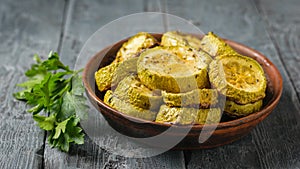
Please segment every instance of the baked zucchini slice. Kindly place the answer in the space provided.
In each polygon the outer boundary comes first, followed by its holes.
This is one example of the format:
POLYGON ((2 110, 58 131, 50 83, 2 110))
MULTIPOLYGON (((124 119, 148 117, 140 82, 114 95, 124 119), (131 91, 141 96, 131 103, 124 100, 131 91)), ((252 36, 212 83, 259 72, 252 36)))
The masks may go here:
POLYGON ((187 34, 182 33, 177 31, 172 31, 164 33, 161 39, 161 45, 164 46, 185 46, 194 48, 198 50, 200 49, 201 44, 201 40, 198 38, 194 36, 187 34))
POLYGON ((211 56, 207 53, 201 50, 200 49, 201 40, 198 38, 192 35, 186 34, 176 31, 172 31, 164 33, 161 39, 161 46, 167 46, 165 47, 176 46, 180 46, 188 48, 187 52, 189 53, 193 53, 190 55, 198 55, 205 63, 209 64, 212 60, 211 56))
POLYGON ((237 52, 232 49, 225 41, 213 33, 211 32, 208 33, 208 34, 203 37, 201 41, 200 48, 209 54, 213 57, 219 56, 221 55, 236 54, 237 52))
POLYGON ((164 101, 166 105, 171 106, 181 107, 186 106, 191 106, 195 105, 196 107, 198 106, 201 108, 208 108, 218 103, 218 93, 216 89, 196 89, 189 92, 183 93, 170 93, 163 91, 162 90, 163 101, 164 101))
POLYGON ((179 107, 170 107, 166 105, 162 105, 156 117, 156 122, 163 123, 168 123, 185 125, 190 124, 212 124, 217 123, 220 121, 221 117, 221 112, 219 108, 205 109, 186 108, 186 107, 181 108, 179 107))
POLYGON ((140 32, 135 35, 129 38, 128 41, 124 43, 117 53, 115 62, 121 62, 128 59, 129 58, 135 57, 136 54, 147 48, 149 48, 157 44, 158 44, 158 42, 151 34, 144 32, 140 32))
POLYGON ((132 83, 135 79, 135 78, 132 74, 132 76, 125 77, 124 79, 120 81, 116 87, 111 90, 114 92, 114 93, 118 98, 127 102, 129 102, 129 96, 128 92, 131 87, 132 83))
POLYGON ((134 106, 127 102, 118 98, 111 90, 108 90, 105 95, 104 98, 104 102, 113 108, 125 114, 135 117, 147 120, 154 121, 156 117, 157 112, 149 110, 144 109, 134 106))
POLYGON ((136 76, 128 76, 121 81, 117 87, 114 92, 117 97, 123 100, 128 101, 133 105, 140 108, 154 110, 158 110, 162 103, 163 103, 161 93, 159 90, 152 90, 143 85, 136 76))
POLYGON ((119 64, 118 62, 114 62, 102 68, 95 72, 95 78, 96 84, 99 90, 100 91, 104 91, 109 89, 110 88, 111 88, 112 81, 114 74, 119 64))
POLYGON ((120 68, 117 69, 120 63, 134 57, 137 57, 140 52, 145 49, 153 46, 157 44, 158 43, 156 39, 151 35, 148 33, 144 32, 140 32, 130 38, 127 42, 123 43, 122 47, 118 50, 115 60, 109 65, 98 70, 95 74, 95 78, 97 86, 100 91, 104 91, 108 89, 113 85, 115 85, 121 80, 123 75, 125 75, 125 76, 132 71, 136 70, 136 61, 135 59, 129 60, 129 61, 122 64, 120 68), (114 81, 114 84, 112 84, 112 81, 114 81))
POLYGON ((234 101, 226 100, 225 105, 224 112, 228 115, 232 117, 239 117, 246 116, 252 113, 256 112, 260 110, 263 104, 263 100, 260 100, 253 103, 250 103, 243 105, 235 103, 234 101))
POLYGON ((129 58, 126 60, 122 62, 118 65, 116 69, 113 73, 112 78, 112 86, 116 86, 120 81, 126 77, 137 74, 137 63, 138 57, 133 57, 135 58, 129 58))
POLYGON ((208 109, 199 109, 198 113, 197 124, 216 124, 220 122, 221 121, 222 113, 220 109, 221 108, 212 108, 208 109))
POLYGON ((209 83, 208 79, 207 70, 208 66, 202 59, 192 52, 189 51, 188 48, 176 46, 177 47, 157 47, 148 49, 140 54, 137 64, 137 70, 138 76, 142 83, 148 87, 153 90, 158 89, 163 90, 174 93, 185 92, 193 90, 199 88, 205 88, 209 87, 209 83))
POLYGON ((264 71, 260 65, 257 61, 251 58, 236 54, 234 55, 228 55, 224 57, 217 58, 216 60, 212 61, 209 67, 209 76, 210 82, 213 86, 230 100, 240 104, 246 104, 255 102, 264 98, 265 96, 265 92, 267 84, 267 81, 265 76, 264 71))

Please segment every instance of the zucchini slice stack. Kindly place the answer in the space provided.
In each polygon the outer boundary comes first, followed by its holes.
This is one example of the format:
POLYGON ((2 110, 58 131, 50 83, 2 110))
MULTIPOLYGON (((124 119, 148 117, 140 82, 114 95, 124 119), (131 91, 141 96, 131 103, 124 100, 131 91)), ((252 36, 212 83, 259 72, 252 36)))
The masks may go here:
POLYGON ((141 32, 131 37, 128 41, 124 43, 117 53, 115 59, 111 64, 104 67, 95 72, 95 78, 99 91, 105 91, 111 88, 112 86, 118 84, 115 82, 119 82, 122 78, 121 79, 122 75, 131 73, 132 69, 133 71, 135 67, 135 65, 131 66, 130 63, 135 61, 133 60, 129 61, 129 63, 125 62, 122 67, 118 69, 118 66, 123 62, 131 58, 138 57, 138 54, 143 50, 149 48, 158 44, 158 42, 153 36, 148 33, 144 32, 141 32), (114 78, 115 83, 113 85, 112 82, 114 78), (123 72, 123 74, 119 73, 123 72), (117 71, 116 73, 114 72, 117 71))
POLYGON ((234 55, 228 55, 221 57, 217 57, 216 60, 211 62, 210 67, 209 76, 211 84, 221 93, 226 96, 225 111, 229 116, 245 116, 249 114, 257 111, 261 108, 262 104, 262 100, 265 96, 266 84, 267 84, 263 69, 261 67, 256 61, 251 58, 236 54, 234 55))
POLYGON ((105 91, 104 102, 114 108, 124 113, 135 117, 162 123, 169 123, 182 125, 203 124, 216 124, 220 121, 222 114, 219 103, 219 97, 226 97, 224 112, 229 116, 238 117, 245 116, 261 109, 265 95, 266 85, 267 84, 263 69, 254 59, 241 55, 236 52, 220 38, 211 32, 204 36, 202 40, 190 35, 174 31, 164 33, 159 43, 153 36, 145 32, 139 33, 129 39, 119 50, 116 55, 116 59, 109 65, 98 70, 95 74, 96 83, 100 91, 105 91))
POLYGON ((208 33, 202 40, 202 48, 215 58, 210 64, 209 67, 209 77, 211 85, 227 98, 226 101, 224 111, 227 115, 234 117, 239 117, 248 115, 254 112, 259 111, 262 106, 265 95, 265 91, 267 86, 267 81, 263 70, 259 63, 255 60, 246 56, 241 55, 236 52, 229 46, 223 40, 212 33, 208 33))
POLYGON ((219 108, 210 108, 211 106, 215 106, 218 101, 218 95, 217 90, 210 88, 208 77, 208 65, 213 59, 205 52, 199 50, 201 40, 193 36, 187 35, 177 32, 167 32, 162 37, 161 45, 164 47, 157 47, 143 52, 140 56, 137 69, 139 77, 144 84, 151 88, 156 88, 161 89, 164 102, 164 105, 161 106, 156 118, 156 122, 182 124, 180 125, 192 124, 219 123, 221 116, 221 112, 219 108))
POLYGON ((140 82, 136 75, 137 71, 137 62, 139 54, 144 50, 152 47, 158 44, 158 41, 151 35, 145 32, 141 32, 128 39, 128 41, 124 43, 117 53, 114 61, 109 65, 98 70, 95 74, 95 78, 97 86, 100 91, 106 91, 104 98, 104 102, 114 108, 126 114, 139 118, 153 121, 155 119, 157 112, 154 110, 158 109, 161 104, 162 100, 161 94, 151 90, 145 87, 140 82))

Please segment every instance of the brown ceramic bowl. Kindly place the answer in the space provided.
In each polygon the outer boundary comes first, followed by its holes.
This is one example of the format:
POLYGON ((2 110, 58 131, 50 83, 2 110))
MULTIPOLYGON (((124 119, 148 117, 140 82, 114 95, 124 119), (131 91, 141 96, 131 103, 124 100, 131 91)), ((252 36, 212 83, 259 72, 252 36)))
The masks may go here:
MULTIPOLYGON (((244 117, 236 119, 232 119, 225 117, 223 117, 220 123, 215 125, 206 125, 204 129, 204 125, 183 126, 177 125, 173 133, 169 133, 168 137, 171 139, 174 137, 181 137, 183 138, 180 143, 173 147, 173 149, 199 149, 216 147, 230 143, 237 140, 246 135, 259 123, 267 117, 271 113, 278 103, 280 99, 282 91, 282 78, 279 71, 271 61, 262 54, 255 50, 243 45, 230 40, 225 40, 228 44, 241 54, 248 56, 258 61, 264 69, 268 81, 267 88, 267 95, 264 100, 264 104, 260 112, 259 111, 244 117), (198 143, 199 132, 210 134, 213 129, 213 134, 202 144, 198 143), (185 132, 186 128, 191 128, 187 135, 185 132)), ((91 58, 85 67, 83 74, 83 81, 88 97, 93 104, 102 114, 110 125, 116 130, 125 135, 138 138, 143 137, 149 137, 157 135, 168 129, 172 124, 164 124, 145 120, 132 117, 112 108, 103 102, 104 93, 98 91, 95 83, 94 74, 98 69, 110 63, 114 58, 117 51, 126 40, 126 39, 117 43, 102 50, 91 58)), ((162 34, 152 34, 159 40, 162 34)))

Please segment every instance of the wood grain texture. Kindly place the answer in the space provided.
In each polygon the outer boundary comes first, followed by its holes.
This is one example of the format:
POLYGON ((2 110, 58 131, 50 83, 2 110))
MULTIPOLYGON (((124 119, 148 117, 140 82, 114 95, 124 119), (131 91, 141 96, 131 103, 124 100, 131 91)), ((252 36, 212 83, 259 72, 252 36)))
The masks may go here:
MULTIPOLYGON (((132 0, 126 1, 98 0, 68 0, 64 1, 54 0, 32 0, 22 1, 0 0, 0 102, 1 121, 0 128, 0 168, 90 168, 200 168, 300 168, 300 101, 299 48, 300 22, 299 13, 300 1, 296 0, 281 1, 277 0, 230 0, 226 1, 218 0, 188 0, 184 1, 178 0, 169 1, 165 0, 132 0), (170 13, 186 19, 192 22, 204 32, 213 31, 221 36, 247 45, 265 54, 281 71, 284 81, 284 89, 281 101, 272 114, 255 128, 249 135, 234 143, 213 149, 193 151, 170 151, 154 157, 146 158, 127 158, 112 154, 113 149, 103 148, 103 144, 118 147, 118 143, 124 141, 108 135, 100 140, 102 146, 90 137, 86 137, 84 145, 72 146, 69 153, 63 153, 50 147, 44 141, 45 133, 36 126, 30 114, 26 113, 27 106, 23 103, 13 99, 12 93, 20 90, 13 85, 26 79, 23 74, 32 62, 32 56, 36 53, 46 56, 50 50, 59 50, 63 61, 73 67, 77 57, 86 40, 100 27, 113 20, 125 15, 143 11, 150 12, 161 11, 170 13)), ((109 129, 103 118, 95 118, 91 124, 98 124, 101 129, 98 133, 109 129)))
POLYGON ((19 90, 15 85, 25 80, 24 71, 33 63, 32 56, 36 53, 46 56, 51 49, 57 48, 60 31, 62 9, 58 1, 40 1, 36 0, 22 1, 18 1, 2 0, 0 7, 0 92, 0 97, 1 103, 0 110, 1 114, 0 133, 0 168, 4 169, 21 168, 41 168, 43 165, 43 151, 44 137, 45 133, 36 126, 30 114, 26 112, 27 106, 22 102, 16 101, 11 94, 19 90))
POLYGON ((298 73, 300 70, 299 63, 300 65, 300 55, 299 57, 300 49, 300 44, 299 46, 300 38, 300 20, 299 15, 300 1, 294 0, 289 0, 285 2, 275 1, 265 0, 267 1, 261 1, 255 0, 256 4, 259 11, 263 17, 266 24, 266 28, 270 33, 270 39, 271 37, 276 48, 276 50, 280 56, 284 66, 287 70, 288 75, 296 89, 298 96, 298 100, 300 97, 300 74, 298 73))
POLYGON ((131 0, 127 2, 120 1, 100 0, 102 1, 90 0, 85 1, 75 0, 67 0, 66 19, 64 25, 63 41, 62 43, 61 50, 62 60, 68 64, 74 65, 77 57, 84 44, 92 34, 106 24, 120 17, 134 13, 141 12, 143 11, 143 2, 138 0, 131 0))
MULTIPOLYGON (((277 53, 286 71, 284 73, 286 80, 291 82, 289 86, 285 88, 285 93, 282 99, 284 101, 280 107, 281 111, 286 113, 280 118, 276 119, 281 125, 276 126, 276 129, 282 131, 286 131, 279 134, 274 131, 271 133, 283 140, 282 143, 283 148, 279 149, 279 151, 269 146, 269 151, 278 153, 278 160, 270 159, 271 157, 266 156, 265 158, 272 162, 276 166, 286 168, 299 168, 300 166, 299 146, 300 134, 300 110, 299 106, 300 92, 300 77, 298 72, 300 71, 299 64, 300 63, 299 56, 299 45, 298 43, 300 39, 300 23, 299 12, 300 2, 291 0, 283 2, 277 1, 260 1, 256 0, 255 3, 259 12, 264 20, 265 25, 277 53), (294 103, 295 108, 287 106, 287 102, 291 101, 294 103), (287 126, 283 124, 288 124, 287 126)), ((262 137, 259 132, 257 136, 262 137)), ((265 164, 263 165, 267 166, 270 164, 265 164)))
MULTIPOLYGON (((73 67, 76 61, 78 55, 86 40, 97 30, 109 22, 122 16, 134 13, 141 12, 146 9, 149 11, 153 11, 160 10, 160 7, 156 7, 159 3, 159 1, 141 1, 137 0, 121 1, 111 1, 105 0, 99 1, 93 0, 83 1, 69 0, 65 9, 65 20, 63 30, 63 38, 61 43, 60 52, 63 62, 73 67)), ((126 168, 130 169, 133 168, 174 168, 184 168, 184 159, 182 151, 167 152, 154 157, 144 158, 127 158, 110 153, 114 150, 112 146, 109 152, 97 144, 94 140, 89 137, 86 137, 84 145, 76 145, 71 148, 69 153, 62 153, 46 144, 45 155, 45 167, 50 169, 55 168, 126 168)), ((99 130, 109 130, 108 126, 103 118, 92 118, 90 123, 101 126, 99 130)), ((118 142, 122 142, 122 141, 108 135, 106 138, 101 137, 103 142, 107 145, 115 145, 117 148, 118 142)), ((94 131, 100 133, 102 131, 94 131)))
MULTIPOLYGON (((223 1, 219 0, 201 1, 192 0, 183 2, 184 1, 167 1, 167 11, 171 13, 190 20, 201 29, 205 32, 212 31, 226 38, 243 43, 265 54, 280 70, 283 76, 284 82, 284 91, 281 101, 278 106, 268 118, 260 124, 246 137, 239 141, 229 145, 210 150, 192 151, 185 152, 188 161, 187 168, 292 168, 299 167, 300 162, 299 147, 300 138, 299 113, 299 102, 295 91, 283 64, 282 60, 288 60, 288 58, 278 54, 277 48, 274 44, 273 39, 268 36, 274 32, 270 32, 265 21, 258 11, 254 2, 250 1, 223 1)), ((298 10, 298 8, 290 8, 280 1, 275 2, 284 6, 282 13, 286 10, 298 10)), ((287 65, 291 72, 296 73, 295 68, 297 63, 287 65)), ((268 1, 264 5, 270 8, 275 1, 268 1)), ((274 15, 277 15, 278 6, 274 6, 274 15)), ((299 15, 297 11, 291 11, 287 13, 299 15)), ((289 37, 297 37, 298 34, 294 32, 289 37)), ((285 50, 286 46, 279 46, 280 49, 285 50)), ((293 56, 297 55, 296 51, 293 51, 293 56)), ((296 3, 288 2, 290 6, 296 3)), ((297 21, 292 24, 300 25, 297 21)), ((297 19, 296 16, 290 18, 297 19)))

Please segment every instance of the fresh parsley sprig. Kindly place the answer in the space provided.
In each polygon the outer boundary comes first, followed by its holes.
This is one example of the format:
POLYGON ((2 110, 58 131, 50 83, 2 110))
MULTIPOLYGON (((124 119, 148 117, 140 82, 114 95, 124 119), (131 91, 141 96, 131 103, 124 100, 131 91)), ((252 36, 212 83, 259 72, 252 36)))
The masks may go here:
POLYGON ((86 99, 84 96, 84 88, 82 84, 80 73, 82 70, 75 71, 66 66, 61 62, 57 53, 50 52, 48 59, 44 61, 37 55, 33 56, 36 63, 32 65, 30 69, 25 72, 25 74, 28 78, 28 80, 16 85, 25 89, 13 94, 16 99, 26 101, 31 107, 28 112, 32 113, 34 119, 40 128, 49 132, 48 142, 52 147, 56 147, 61 150, 67 152, 69 151, 70 143, 80 144, 84 144, 84 135, 82 129, 79 125, 80 119, 85 118, 87 110, 86 99))

